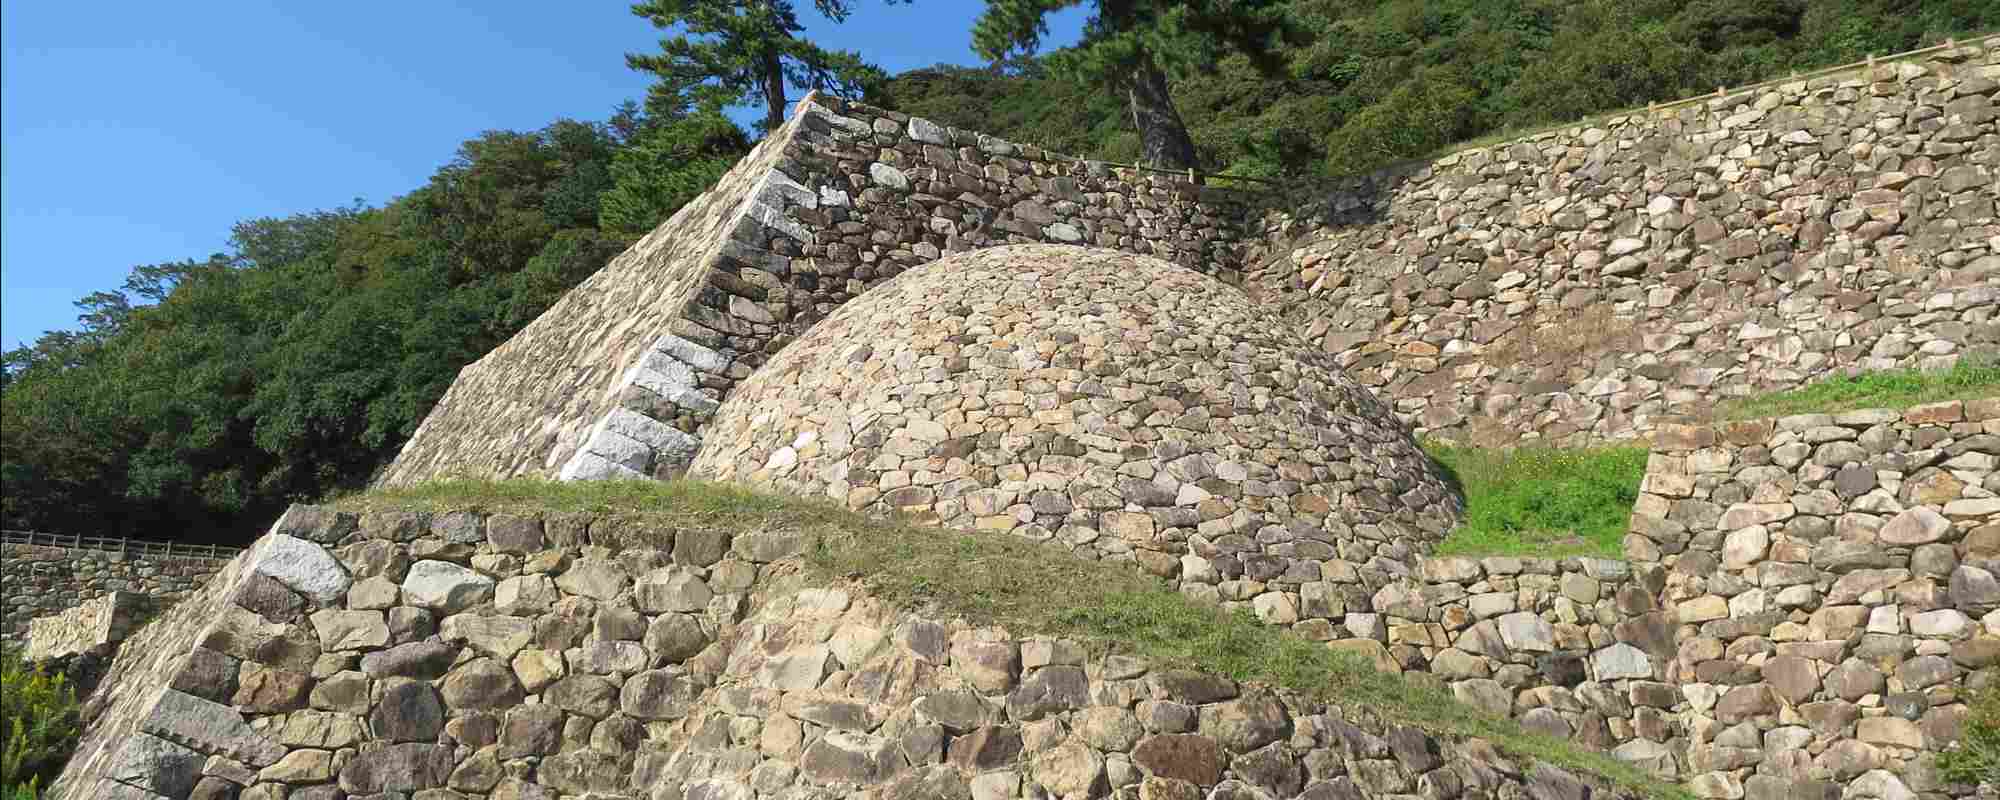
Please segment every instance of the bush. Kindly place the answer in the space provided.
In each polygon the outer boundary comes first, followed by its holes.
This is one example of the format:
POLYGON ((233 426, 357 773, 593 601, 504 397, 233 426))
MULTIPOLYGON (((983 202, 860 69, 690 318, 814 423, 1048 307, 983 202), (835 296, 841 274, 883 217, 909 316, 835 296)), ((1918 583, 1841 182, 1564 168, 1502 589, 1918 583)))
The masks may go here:
POLYGON ((1991 688, 1975 693, 1968 702, 1970 715, 1964 720, 1958 742, 1939 756, 1938 765, 1945 778, 1951 781, 1972 784, 2000 784, 2000 691, 1991 688))
POLYGON ((49 782, 60 772, 75 745, 80 732, 78 722, 78 701, 72 688, 61 674, 48 674, 38 665, 30 667, 13 651, 0 651, 0 797, 9 800, 32 800, 39 795, 39 788, 49 782))

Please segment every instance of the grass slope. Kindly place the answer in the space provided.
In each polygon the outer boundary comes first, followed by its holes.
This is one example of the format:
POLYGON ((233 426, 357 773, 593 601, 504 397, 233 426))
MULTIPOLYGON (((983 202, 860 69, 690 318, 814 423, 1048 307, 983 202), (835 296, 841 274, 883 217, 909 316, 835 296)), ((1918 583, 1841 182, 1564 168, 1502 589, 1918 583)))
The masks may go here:
POLYGON ((1900 408, 1919 404, 2000 396, 2000 357, 1962 358, 1948 370, 1926 372, 1915 369, 1872 372, 1851 376, 1837 376, 1792 390, 1726 401, 1718 407, 1716 417, 1726 420, 1759 418, 1811 413, 1829 413, 1868 408, 1900 408))
POLYGON ((806 564, 823 579, 855 581, 885 600, 928 613, 962 617, 975 624, 1003 626, 1013 633, 1072 638, 1100 652, 1118 652, 1143 657, 1163 667, 1185 667, 1276 686, 1447 736, 1482 738, 1510 756, 1544 760, 1567 769, 1594 773, 1646 798, 1688 798, 1683 790, 1600 753, 1521 728, 1516 722, 1487 715, 1459 703, 1437 683, 1377 671, 1368 663, 1260 622, 1245 613, 1227 613, 1191 600, 1129 565, 1080 560, 1027 540, 918 526, 901 520, 864 517, 826 503, 768 495, 726 485, 688 481, 556 483, 518 480, 495 483, 447 482, 359 495, 334 502, 344 509, 400 508, 523 513, 576 512, 644 514, 653 524, 799 530, 816 536, 806 564))
POLYGON ((1436 549, 1438 555, 1511 555, 1541 557, 1590 556, 1621 557, 1622 542, 1648 459, 1645 446, 1566 449, 1542 445, 1526 445, 1505 449, 1469 447, 1428 441, 1423 446, 1465 493, 1467 511, 1463 520, 1436 549))

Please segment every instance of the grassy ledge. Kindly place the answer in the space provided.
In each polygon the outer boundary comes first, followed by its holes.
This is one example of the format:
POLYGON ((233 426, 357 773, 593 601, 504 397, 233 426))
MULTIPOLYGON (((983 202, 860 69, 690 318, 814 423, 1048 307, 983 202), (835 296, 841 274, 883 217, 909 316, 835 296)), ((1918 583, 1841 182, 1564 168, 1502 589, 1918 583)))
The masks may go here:
POLYGON ((1437 683, 1378 671, 1366 662, 1262 623, 1245 613, 1227 613, 1189 599, 1129 564, 1084 561, 1026 540, 919 526, 904 520, 865 517, 824 502, 787 498, 725 485, 692 481, 563 483, 509 481, 497 483, 449 482, 377 492, 336 500, 334 506, 359 511, 384 508, 525 513, 574 512, 642 514, 655 523, 747 529, 796 529, 816 537, 805 564, 822 579, 855 582, 884 600, 928 614, 961 617, 974 624, 1002 626, 1012 633, 1069 638, 1096 650, 1140 656, 1159 666, 1197 669, 1241 681, 1284 687, 1317 699, 1451 737, 1478 737, 1512 757, 1544 760, 1562 768, 1597 774, 1626 790, 1649 798, 1690 798, 1687 792, 1607 755, 1526 730, 1513 721, 1490 716, 1461 704, 1437 683))
POLYGON ((1503 555, 1545 557, 1595 556, 1622 558, 1622 542, 1649 456, 1645 446, 1613 446, 1573 449, 1531 444, 1504 449, 1471 447, 1428 441, 1423 447, 1463 491, 1467 508, 1464 519, 1434 551, 1439 555, 1503 555))
POLYGON ((1719 405, 1715 415, 1718 420, 1735 420, 1812 413, 1828 413, 1871 408, 1899 408, 1929 403, 2000 396, 2000 355, 1980 358, 1961 358, 1951 369, 1927 372, 1915 369, 1872 372, 1831 378, 1792 390, 1729 400, 1719 405))

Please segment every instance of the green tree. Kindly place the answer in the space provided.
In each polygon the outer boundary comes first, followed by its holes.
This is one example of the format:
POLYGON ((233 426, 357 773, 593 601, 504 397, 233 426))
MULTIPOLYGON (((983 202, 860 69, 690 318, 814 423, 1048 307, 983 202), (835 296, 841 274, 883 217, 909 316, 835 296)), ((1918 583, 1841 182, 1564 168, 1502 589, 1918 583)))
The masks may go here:
MULTIPOLYGON (((1087 21, 1081 43, 1051 56, 1051 66, 1070 79, 1105 84, 1126 95, 1128 111, 1139 134, 1143 162, 1153 166, 1178 169, 1196 165, 1198 157, 1194 142, 1172 96, 1170 79, 1180 80, 1209 69, 1229 50, 1263 58, 1276 51, 1282 29, 1279 5, 1265 0, 1197 0, 1188 3, 1163 0, 1092 0, 1095 14, 1087 21)), ((1047 14, 1081 4, 1086 0, 991 0, 972 31, 975 50, 992 61, 1016 52, 1034 53, 1047 33, 1047 14)))
MULTIPOLYGON (((662 40, 660 54, 626 54, 628 67, 654 74, 658 79, 649 94, 648 108, 677 107, 685 96, 710 109, 747 101, 761 101, 766 109, 761 125, 766 132, 783 124, 787 104, 787 84, 849 97, 859 96, 865 84, 885 76, 855 52, 828 50, 798 36, 804 30, 792 0, 646 0, 632 6, 632 13, 648 19, 657 29, 681 29, 683 34, 662 40)), ((813 6, 827 18, 840 23, 852 12, 855 0, 814 0, 813 6)))
POLYGON ((633 237, 644 235, 690 200, 715 184, 724 173, 749 150, 749 142, 739 127, 718 112, 703 111, 663 124, 641 129, 614 157, 609 168, 611 187, 601 195, 599 217, 603 231, 633 237))

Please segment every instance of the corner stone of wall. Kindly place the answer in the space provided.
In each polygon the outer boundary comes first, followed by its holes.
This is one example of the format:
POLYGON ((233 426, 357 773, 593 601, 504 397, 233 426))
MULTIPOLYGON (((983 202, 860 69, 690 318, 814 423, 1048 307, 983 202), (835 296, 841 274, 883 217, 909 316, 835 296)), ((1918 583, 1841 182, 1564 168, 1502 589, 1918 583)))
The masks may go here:
POLYGON ((1373 713, 1114 654, 1093 655, 1077 642, 1020 636, 897 610, 851 587, 804 581, 795 558, 809 543, 799 532, 667 529, 636 516, 375 512, 360 516, 300 505, 207 586, 127 646, 85 711, 90 730, 50 797, 123 799, 404 797, 429 799, 589 797, 794 798, 881 792, 888 796, 984 799, 1067 797, 1168 798, 1623 797, 1595 777, 1502 755, 1486 741, 1440 738, 1373 713))
POLYGON ((22 657, 29 662, 37 662, 94 652, 116 645, 130 632, 139 612, 145 604, 145 598, 134 594, 114 590, 52 616, 36 618, 30 621, 28 642, 22 657))

